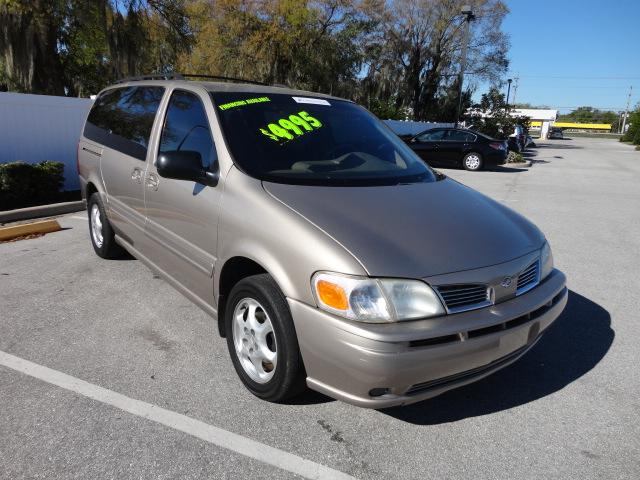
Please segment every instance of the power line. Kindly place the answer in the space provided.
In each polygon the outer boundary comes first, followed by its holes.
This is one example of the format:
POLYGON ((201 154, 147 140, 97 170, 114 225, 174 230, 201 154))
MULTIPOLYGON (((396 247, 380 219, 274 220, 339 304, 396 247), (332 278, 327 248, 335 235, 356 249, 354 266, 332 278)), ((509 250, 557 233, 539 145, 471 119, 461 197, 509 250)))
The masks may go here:
POLYGON ((614 110, 622 111, 626 108, 624 107, 606 107, 590 105, 586 105, 582 104, 584 105, 570 106, 554 106, 553 109, 576 109, 581 108, 588 107, 599 110, 609 110, 616 111, 614 110))
POLYGON ((545 75, 518 75, 522 78, 540 78, 563 79, 583 79, 606 80, 640 80, 640 76, 633 77, 609 76, 567 76, 545 75))
POLYGON ((563 85, 562 88, 572 88, 570 89, 576 88, 597 89, 619 90, 628 90, 628 86, 612 86, 614 87, 608 86, 591 86, 569 85, 563 85))

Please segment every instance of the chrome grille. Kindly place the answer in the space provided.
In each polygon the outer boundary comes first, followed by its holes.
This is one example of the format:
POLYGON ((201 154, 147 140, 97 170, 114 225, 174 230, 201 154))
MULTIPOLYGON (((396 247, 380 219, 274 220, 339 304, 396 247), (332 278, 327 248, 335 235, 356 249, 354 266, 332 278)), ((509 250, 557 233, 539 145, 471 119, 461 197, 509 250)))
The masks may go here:
POLYGON ((520 294, 524 293, 534 287, 539 283, 539 263, 540 262, 536 261, 530 265, 518 276, 517 285, 517 289, 516 294, 520 294))
POLYGON ((463 284, 461 285, 449 285, 436 287, 437 290, 447 309, 450 313, 480 308, 490 304, 490 302, 486 285, 470 284, 463 284))

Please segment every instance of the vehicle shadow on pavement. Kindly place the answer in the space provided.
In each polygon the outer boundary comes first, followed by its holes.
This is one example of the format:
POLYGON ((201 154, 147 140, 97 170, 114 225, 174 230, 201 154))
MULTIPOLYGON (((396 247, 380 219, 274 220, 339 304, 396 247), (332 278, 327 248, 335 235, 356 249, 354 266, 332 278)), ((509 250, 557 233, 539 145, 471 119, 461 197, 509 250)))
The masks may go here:
POLYGON ((412 405, 381 410, 385 414, 410 423, 422 425, 432 425, 452 422, 471 417, 485 415, 519 406, 559 391, 594 368, 607 353, 613 341, 615 334, 611 327, 611 317, 606 309, 577 293, 569 291, 567 306, 562 314, 530 352, 508 367, 475 383, 448 392, 435 398, 412 405))
POLYGON ((127 251, 123 249, 116 257, 110 259, 111 261, 115 260, 116 261, 123 261, 138 260, 127 251))
POLYGON ((580 145, 572 144, 567 144, 555 143, 555 140, 554 143, 548 143, 540 144, 536 147, 542 149, 546 148, 559 149, 583 149, 584 147, 580 145))
MULTIPOLYGON (((487 167, 483 171, 495 173, 512 173, 525 172, 529 170, 526 168, 510 167, 508 163, 503 165, 493 166, 487 167)), ((464 168, 460 167, 456 168, 448 167, 438 167, 437 170, 442 171, 445 175, 447 170, 453 170, 464 171, 464 168)))
POLYGON ((490 168, 487 168, 487 171, 489 171, 493 173, 513 173, 524 172, 528 171, 528 168, 511 167, 507 164, 503 166, 494 166, 490 168))

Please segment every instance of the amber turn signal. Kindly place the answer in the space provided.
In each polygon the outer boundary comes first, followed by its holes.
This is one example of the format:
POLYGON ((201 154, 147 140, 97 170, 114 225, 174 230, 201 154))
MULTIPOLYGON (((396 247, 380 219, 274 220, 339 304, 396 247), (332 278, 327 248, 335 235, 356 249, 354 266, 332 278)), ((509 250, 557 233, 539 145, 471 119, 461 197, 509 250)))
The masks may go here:
POLYGON ((345 290, 340 286, 325 280, 319 280, 316 285, 317 293, 319 298, 325 305, 338 310, 348 310, 348 299, 345 290))

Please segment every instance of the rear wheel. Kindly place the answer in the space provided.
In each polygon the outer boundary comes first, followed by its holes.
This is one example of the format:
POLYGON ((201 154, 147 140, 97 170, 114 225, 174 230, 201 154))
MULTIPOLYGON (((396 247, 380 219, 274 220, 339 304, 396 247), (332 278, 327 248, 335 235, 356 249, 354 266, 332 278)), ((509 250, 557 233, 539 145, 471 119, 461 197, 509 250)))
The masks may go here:
POLYGON ((483 164, 481 155, 472 151, 471 153, 467 154, 463 159, 463 165, 466 170, 472 171, 476 171, 481 169, 483 164))
POLYGON ((301 393, 305 388, 305 373, 299 350, 296 334, 290 312, 284 296, 271 276, 267 274, 260 274, 243 279, 235 285, 230 294, 228 304, 225 310, 225 321, 228 348, 235 370, 247 389, 260 398, 274 402, 281 401, 301 393))
POLYGON ((103 204, 98 193, 93 193, 90 198, 88 203, 89 225, 90 237, 94 250, 98 256, 105 259, 116 258, 122 255, 123 251, 121 247, 116 244, 113 230, 106 216, 103 204))

